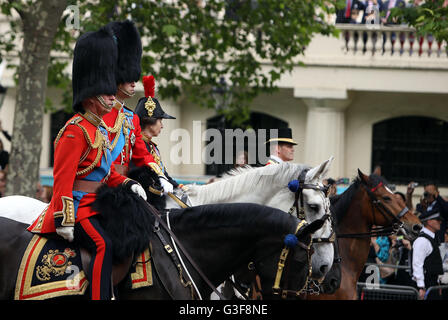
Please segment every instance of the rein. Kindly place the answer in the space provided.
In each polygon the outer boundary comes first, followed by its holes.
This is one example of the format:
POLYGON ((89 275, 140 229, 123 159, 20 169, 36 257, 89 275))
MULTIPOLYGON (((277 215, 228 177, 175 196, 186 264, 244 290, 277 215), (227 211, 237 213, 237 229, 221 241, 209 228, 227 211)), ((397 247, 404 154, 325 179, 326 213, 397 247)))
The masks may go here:
POLYGON ((375 187, 369 190, 367 186, 363 185, 371 201, 372 209, 372 215, 375 225, 375 215, 374 210, 375 208, 388 220, 393 224, 387 227, 378 227, 372 228, 370 232, 361 233, 343 234, 338 234, 337 237, 340 238, 357 238, 370 237, 385 236, 389 236, 396 233, 399 229, 403 227, 403 223, 400 219, 410 210, 406 207, 401 210, 396 216, 379 200, 375 197, 374 193, 378 188, 382 186, 382 182, 375 187))
POLYGON ((151 213, 155 216, 156 220, 168 233, 171 237, 173 241, 177 245, 188 261, 204 281, 212 290, 212 291, 216 293, 221 300, 227 300, 223 296, 211 282, 197 265, 181 243, 178 239, 162 219, 161 220, 160 214, 155 208, 145 201, 146 200, 141 199, 149 209, 151 213))

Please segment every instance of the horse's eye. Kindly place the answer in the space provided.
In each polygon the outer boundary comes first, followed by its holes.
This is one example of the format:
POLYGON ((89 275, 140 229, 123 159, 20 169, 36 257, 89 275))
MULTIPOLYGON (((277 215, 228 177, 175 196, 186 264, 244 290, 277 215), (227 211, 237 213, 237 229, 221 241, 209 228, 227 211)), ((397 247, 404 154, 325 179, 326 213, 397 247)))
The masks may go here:
POLYGON ((318 211, 319 209, 319 205, 315 204, 309 204, 309 208, 314 211, 318 211))
POLYGON ((392 199, 388 196, 383 196, 382 198, 384 199, 382 200, 389 201, 392 199))

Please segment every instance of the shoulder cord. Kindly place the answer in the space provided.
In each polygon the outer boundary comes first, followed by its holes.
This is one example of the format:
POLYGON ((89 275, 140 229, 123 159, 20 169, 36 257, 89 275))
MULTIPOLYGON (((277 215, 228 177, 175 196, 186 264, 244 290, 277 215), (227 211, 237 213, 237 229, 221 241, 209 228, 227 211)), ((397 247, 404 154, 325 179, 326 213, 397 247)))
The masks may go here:
MULTIPOLYGON (((199 299, 199 300, 203 300, 201 295, 193 279, 188 271, 180 254, 179 253, 178 249, 174 240, 170 234, 170 237, 174 248, 179 259, 185 271, 198 295, 199 299)), ((169 230, 171 230, 170 222, 169 217, 170 210, 168 210, 166 216, 167 225, 169 230)))
MULTIPOLYGON (((125 117, 126 117, 124 113, 119 113, 116 120, 114 127, 108 127, 102 120, 102 124, 107 131, 111 133, 117 133, 121 131, 123 125, 125 117)), ((118 141, 120 136, 119 134, 116 134, 113 141, 111 145, 112 150, 114 149, 117 144, 118 141)), ((125 136, 125 140, 127 143, 127 136, 125 136)))
MULTIPOLYGON (((65 130, 69 124, 77 125, 82 131, 84 136, 87 141, 89 148, 94 149, 98 149, 100 146, 105 147, 105 143, 104 138, 101 132, 97 129, 95 138, 95 142, 93 144, 88 134, 86 129, 81 125, 79 123, 82 118, 81 117, 77 117, 65 125, 59 132, 55 140, 55 149, 57 145, 65 130)), ((92 170, 96 166, 99 161, 101 157, 102 152, 98 151, 95 160, 86 168, 80 171, 76 171, 76 176, 82 175, 92 170)))

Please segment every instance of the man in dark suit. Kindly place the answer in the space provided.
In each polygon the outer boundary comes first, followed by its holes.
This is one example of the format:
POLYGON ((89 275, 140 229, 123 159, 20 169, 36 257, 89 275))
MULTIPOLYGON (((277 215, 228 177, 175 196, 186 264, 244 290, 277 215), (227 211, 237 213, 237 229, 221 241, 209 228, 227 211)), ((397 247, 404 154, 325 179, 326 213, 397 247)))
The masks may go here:
POLYGON ((338 10, 337 12, 336 23, 351 23, 351 18, 352 10, 363 11, 365 10, 365 6, 361 1, 357 0, 346 0, 346 5, 344 9, 342 10, 338 10))
POLYGON ((423 215, 433 212, 439 212, 443 219, 440 230, 436 232, 436 237, 440 243, 444 242, 444 233, 447 228, 448 214, 448 202, 443 199, 440 195, 437 187, 433 182, 424 184, 424 189, 423 198, 419 205, 418 203, 415 209, 423 215))

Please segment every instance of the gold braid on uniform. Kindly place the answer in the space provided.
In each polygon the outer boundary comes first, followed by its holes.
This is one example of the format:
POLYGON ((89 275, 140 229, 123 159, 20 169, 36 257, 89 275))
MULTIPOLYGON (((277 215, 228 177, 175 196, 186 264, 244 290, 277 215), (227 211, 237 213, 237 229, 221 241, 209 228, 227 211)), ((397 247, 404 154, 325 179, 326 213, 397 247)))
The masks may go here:
MULTIPOLYGON (((78 126, 81 129, 88 144, 91 149, 98 149, 100 146, 103 150, 107 147, 106 145, 106 141, 103 136, 103 135, 97 127, 95 138, 95 142, 93 144, 90 138, 86 129, 82 125, 78 124, 83 120, 82 117, 76 117, 71 121, 65 124, 63 128, 59 132, 55 140, 54 147, 56 147, 66 128, 70 124, 78 126)), ((92 170, 98 163, 101 157, 102 152, 98 151, 95 160, 86 168, 80 171, 76 172, 76 176, 82 175, 92 170)))
POLYGON ((117 133, 121 131, 125 119, 126 117, 124 113, 119 113, 113 127, 108 127, 102 120, 102 125, 108 132, 112 133, 116 133, 116 134, 113 141, 111 145, 111 148, 114 149, 119 139, 120 134, 117 133))
POLYGON ((149 137, 144 133, 142 132, 142 140, 149 144, 151 149, 150 154, 153 156, 154 160, 157 163, 149 163, 148 165, 160 178, 160 176, 166 178, 166 177, 161 168, 160 158, 156 153, 153 146, 154 143, 152 142, 150 137, 149 137))
MULTIPOLYGON (((90 148, 93 149, 97 149, 100 147, 105 148, 106 141, 105 140, 103 135, 98 128, 96 131, 95 140, 93 144, 88 134, 86 129, 82 126, 80 124, 76 123, 76 124, 83 132, 84 136, 88 143, 90 148)), ((76 173, 77 176, 82 175, 92 170, 98 163, 100 161, 102 150, 98 150, 97 153, 95 160, 86 168, 77 172, 76 173)))

